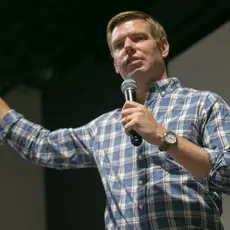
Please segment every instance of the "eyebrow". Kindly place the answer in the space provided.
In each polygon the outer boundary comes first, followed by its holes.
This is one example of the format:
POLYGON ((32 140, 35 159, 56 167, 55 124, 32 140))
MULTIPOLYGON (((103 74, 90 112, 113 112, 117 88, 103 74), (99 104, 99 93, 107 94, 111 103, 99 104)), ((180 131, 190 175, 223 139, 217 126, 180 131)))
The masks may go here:
MULTIPOLYGON (((122 40, 123 37, 118 38, 120 37, 117 38, 115 39, 111 42, 112 45, 116 45, 120 40, 122 40)), ((149 35, 145 32, 135 32, 131 34, 134 35, 136 36, 137 35, 149 35)))

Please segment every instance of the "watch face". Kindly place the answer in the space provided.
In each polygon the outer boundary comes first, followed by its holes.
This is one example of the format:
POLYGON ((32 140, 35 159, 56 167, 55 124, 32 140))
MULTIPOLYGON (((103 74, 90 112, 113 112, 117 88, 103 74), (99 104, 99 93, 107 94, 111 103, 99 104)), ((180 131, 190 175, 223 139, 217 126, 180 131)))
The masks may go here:
POLYGON ((170 132, 168 133, 167 134, 165 138, 165 141, 169 144, 175 144, 177 140, 177 138, 175 134, 170 132))

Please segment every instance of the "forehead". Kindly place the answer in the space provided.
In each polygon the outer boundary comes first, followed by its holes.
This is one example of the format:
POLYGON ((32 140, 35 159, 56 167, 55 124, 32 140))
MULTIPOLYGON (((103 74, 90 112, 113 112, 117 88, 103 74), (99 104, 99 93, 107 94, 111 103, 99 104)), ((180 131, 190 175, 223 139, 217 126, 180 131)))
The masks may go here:
POLYGON ((117 25, 114 29, 111 35, 111 38, 112 42, 124 36, 126 36, 130 34, 137 33, 150 33, 149 26, 146 21, 139 19, 133 19, 135 20, 131 20, 124 22, 123 22, 117 25))

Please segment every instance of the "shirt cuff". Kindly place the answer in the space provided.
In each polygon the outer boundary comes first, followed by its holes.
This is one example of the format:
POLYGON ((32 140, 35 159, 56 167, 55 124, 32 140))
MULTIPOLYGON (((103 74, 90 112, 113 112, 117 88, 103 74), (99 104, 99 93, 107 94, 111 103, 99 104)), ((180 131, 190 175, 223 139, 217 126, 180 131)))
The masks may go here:
POLYGON ((223 157, 224 159, 224 150, 213 150, 206 148, 203 149, 207 152, 209 161, 211 166, 211 173, 210 171, 211 175, 209 176, 212 176, 216 171, 216 170, 222 166, 224 166, 223 157))
POLYGON ((224 183, 226 175, 229 174, 229 170, 227 164, 226 166, 225 157, 224 158, 225 151, 223 150, 211 150, 207 148, 205 148, 206 151, 208 155, 209 161, 211 166, 211 170, 208 176, 207 181, 208 184, 211 189, 215 189, 222 192, 227 192, 225 191, 230 189, 226 187, 226 184, 230 182, 224 183))

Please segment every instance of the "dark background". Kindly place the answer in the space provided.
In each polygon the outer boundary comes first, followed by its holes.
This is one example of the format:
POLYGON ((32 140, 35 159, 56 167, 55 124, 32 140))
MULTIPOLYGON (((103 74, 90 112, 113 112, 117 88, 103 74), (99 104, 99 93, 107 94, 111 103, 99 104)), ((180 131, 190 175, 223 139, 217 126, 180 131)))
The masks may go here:
MULTIPOLYGON (((106 25, 109 19, 117 13, 127 10, 141 10, 150 14, 160 22, 166 30, 170 44, 170 55, 169 60, 176 56, 227 21, 230 15, 230 0, 219 1, 207 0, 190 0, 184 1, 180 0, 124 1, 73 1, 69 0, 65 1, 56 0, 24 1, 9 0, 0 3, 0 92, 3 97, 10 90, 19 85, 26 85, 41 90, 43 95, 43 125, 51 130, 64 127, 79 127, 101 114, 117 107, 121 107, 124 100, 120 90, 121 78, 114 73, 113 65, 106 42, 106 25)), ((48 230, 104 229, 104 219, 103 219, 105 200, 102 184, 96 169, 86 169, 61 171, 46 168, 45 177, 46 188, 47 220, 48 230)))

